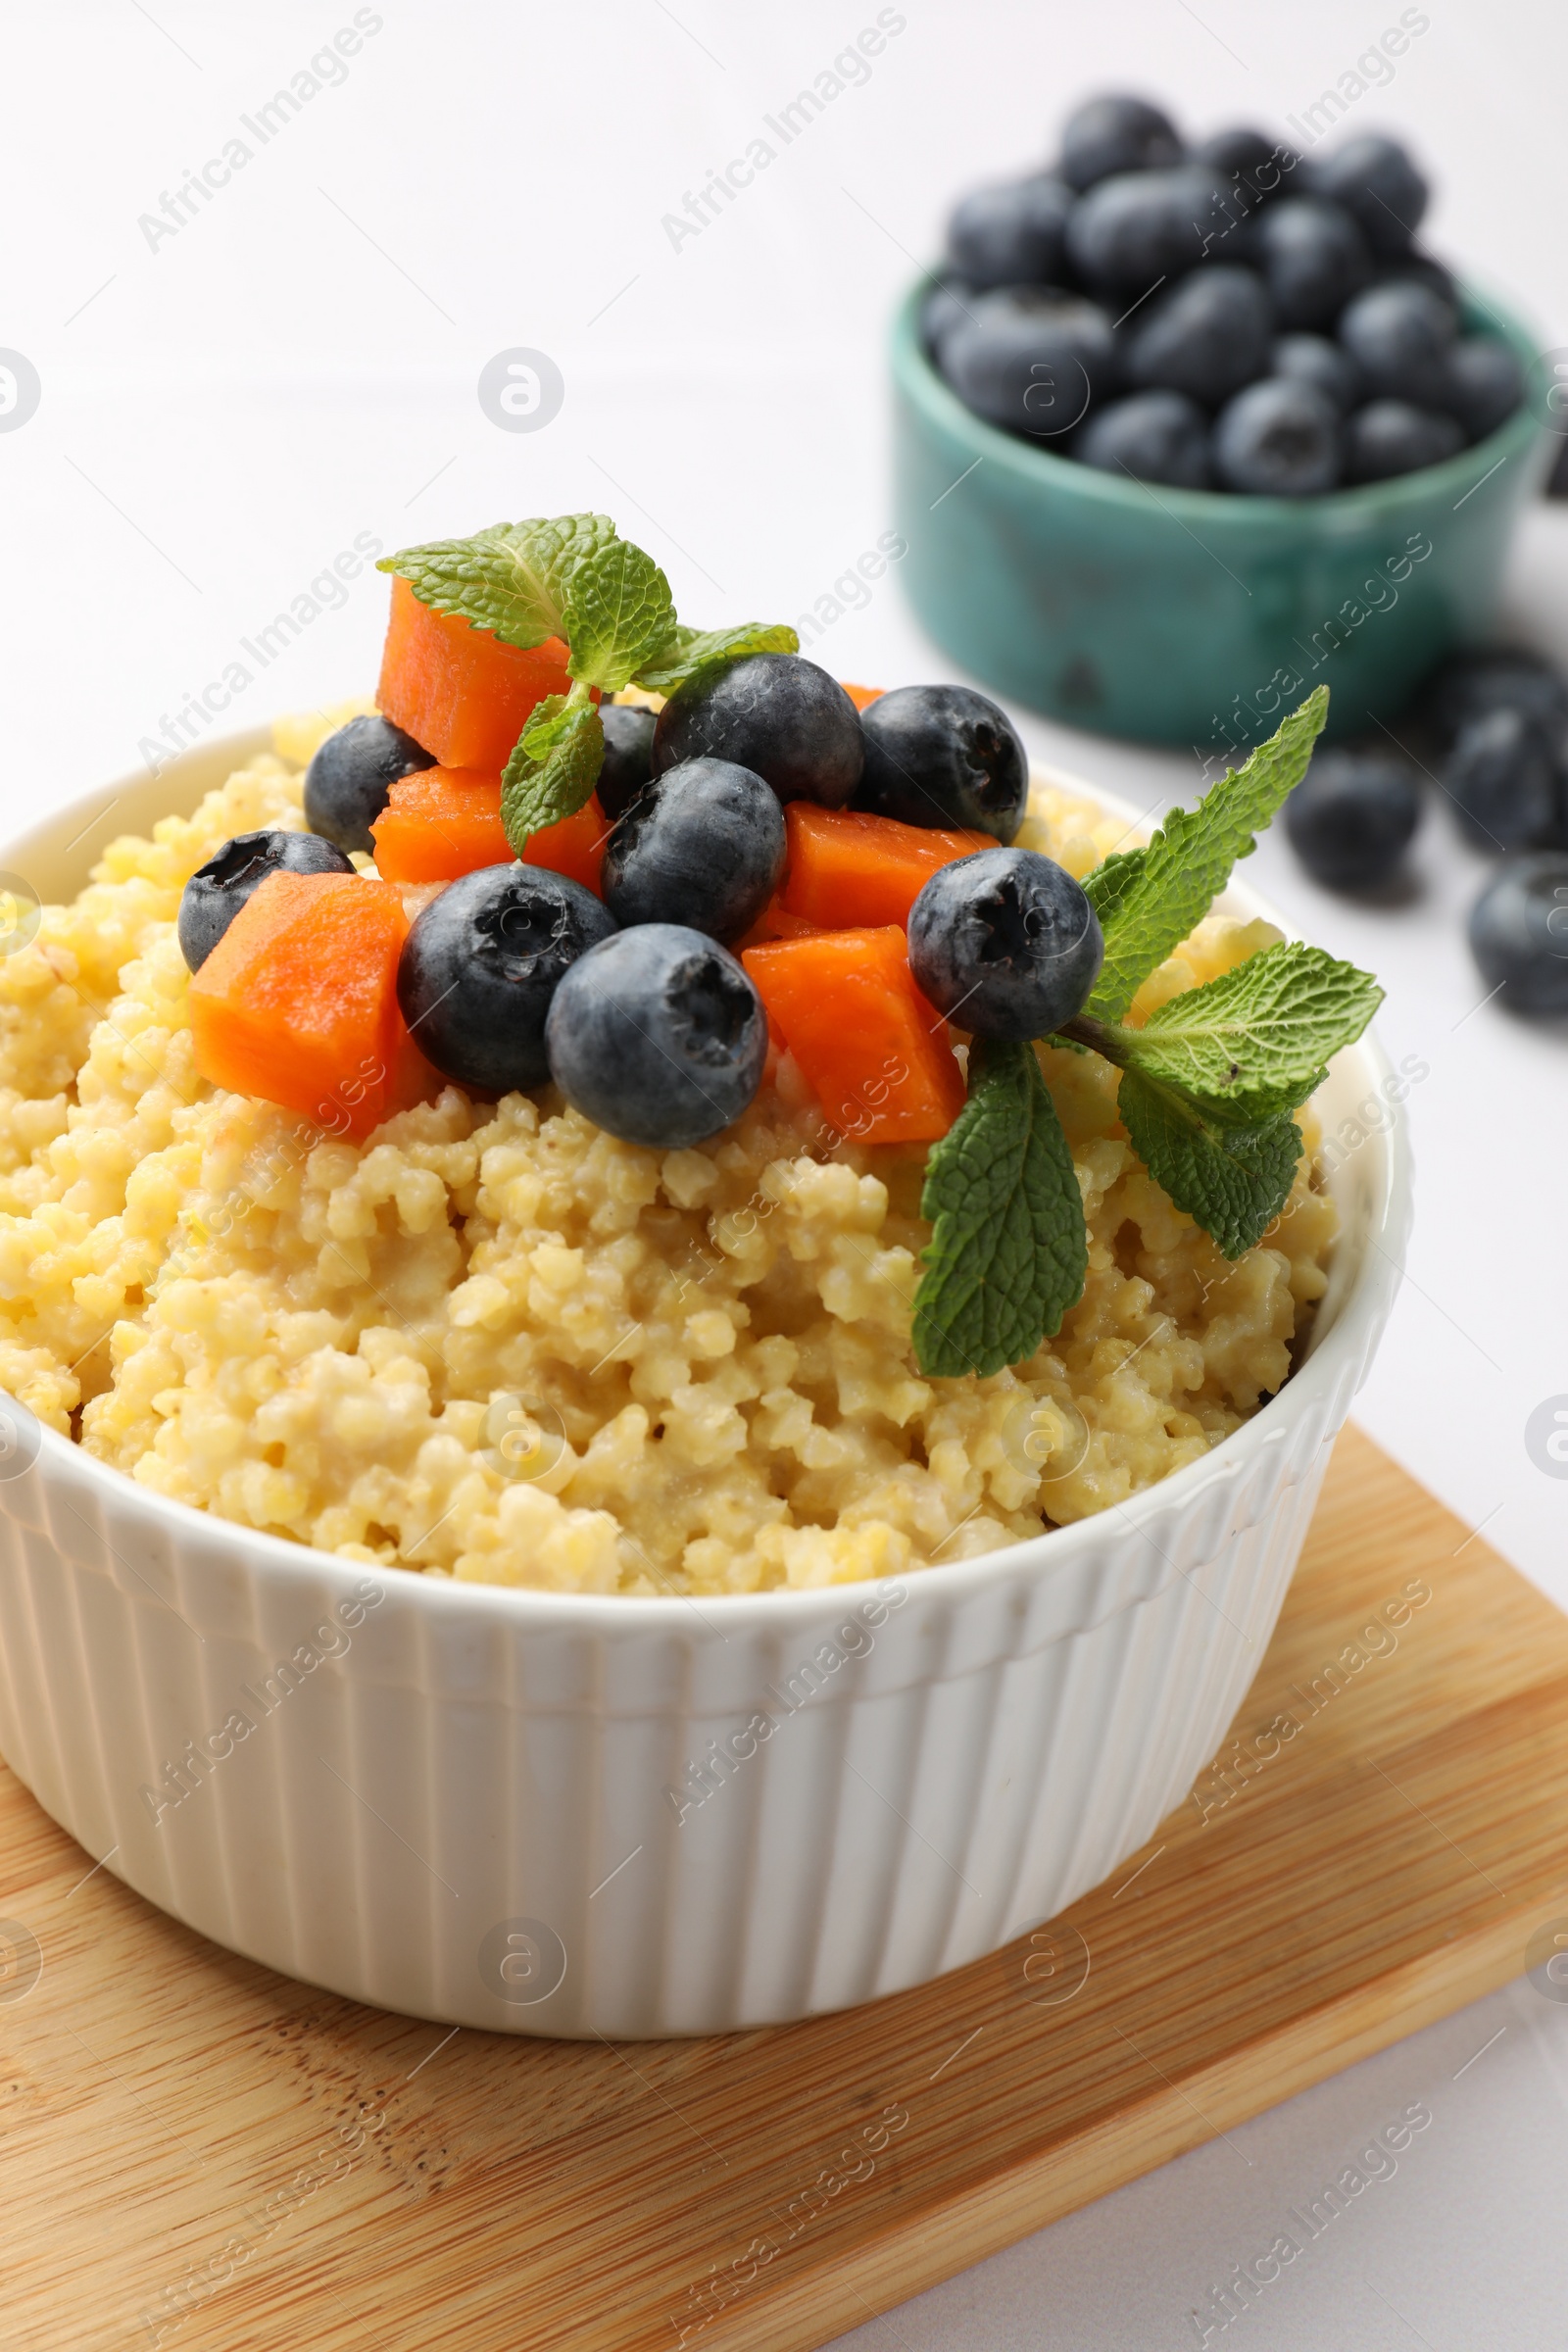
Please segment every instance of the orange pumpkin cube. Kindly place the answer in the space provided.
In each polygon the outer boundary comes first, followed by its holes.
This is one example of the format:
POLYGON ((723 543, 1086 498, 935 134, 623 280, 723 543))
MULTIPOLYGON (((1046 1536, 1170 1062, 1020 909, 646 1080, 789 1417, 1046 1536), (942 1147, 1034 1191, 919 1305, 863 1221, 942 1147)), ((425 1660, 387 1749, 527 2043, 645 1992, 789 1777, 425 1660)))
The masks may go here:
POLYGON ((785 806, 789 864, 780 903, 785 911, 824 928, 906 926, 913 901, 933 873, 954 860, 998 846, 994 836, 980 831, 926 828, 871 812, 830 809, 803 800, 785 806))
POLYGON ((418 1055, 398 1007, 396 985, 399 956, 410 925, 396 885, 356 875, 272 872, 245 904, 190 981, 189 1002, 197 1068, 212 1084, 277 1103, 331 1131, 361 1139, 389 1115, 441 1083, 418 1055))
POLYGON ((543 697, 568 691, 565 646, 555 637, 528 651, 508 645, 458 616, 440 613, 419 602, 407 580, 394 575, 389 618, 376 700, 379 710, 448 768, 501 773, 533 709, 543 697))
POLYGON ((897 926, 833 930, 746 949, 741 959, 760 994, 771 1026, 784 1040, 830 1119, 848 1138, 866 1143, 932 1142, 948 1131, 965 1101, 964 1077, 946 1035, 946 1024, 917 988, 908 967, 904 931, 897 926))

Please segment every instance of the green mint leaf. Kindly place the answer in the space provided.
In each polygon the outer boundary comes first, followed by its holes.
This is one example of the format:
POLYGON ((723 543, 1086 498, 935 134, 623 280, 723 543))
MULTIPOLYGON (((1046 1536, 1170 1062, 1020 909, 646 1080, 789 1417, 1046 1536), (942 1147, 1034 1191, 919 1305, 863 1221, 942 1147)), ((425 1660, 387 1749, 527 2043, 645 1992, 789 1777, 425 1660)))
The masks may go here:
POLYGON ((519 858, 524 856, 529 836, 578 811, 591 797, 605 756, 604 728, 585 685, 578 684, 565 696, 549 696, 536 705, 504 771, 501 812, 506 837, 519 858))
POLYGON ((1115 869, 1102 887, 1109 906, 1098 904, 1094 875, 1084 885, 1099 912, 1105 941, 1104 962, 1086 1011, 1102 1020, 1120 1020, 1143 982, 1202 918, 1228 879, 1235 861, 1254 849, 1253 831, 1267 824, 1304 772, 1326 714, 1329 691, 1321 685, 1244 764, 1212 785, 1196 810, 1174 809, 1145 850, 1105 861, 1115 869))
POLYGON ((1241 1127, 1224 1127, 1203 1117, 1193 1103, 1135 1070, 1127 1069, 1120 1082, 1119 1112, 1135 1151, 1172 1201, 1211 1236, 1227 1258, 1236 1259, 1256 1244, 1287 1200, 1303 1148, 1303 1138, 1287 1111, 1241 1127))
POLYGON ((1106 1034, 1113 1060, 1164 1086, 1178 1088, 1223 1117, 1227 1105, 1235 1112, 1228 1125, 1297 1107, 1315 1090, 1331 1057, 1361 1035, 1384 997, 1372 976, 1299 942, 1273 946, 1204 985, 1183 992, 1158 1007, 1141 1029, 1116 1028, 1106 1034))
POLYGON ((799 634, 787 624, 749 623, 707 632, 681 626, 649 657, 635 674, 637 683, 651 691, 668 695, 700 673, 755 653, 798 653, 799 634))
POLYGON ((571 580, 581 567, 617 540, 613 523, 605 515, 587 514, 494 525, 466 539, 436 541, 382 558, 376 567, 407 578, 417 600, 436 611, 460 617, 524 651, 566 631, 571 580))
POLYGON ((656 648, 665 645, 676 626, 674 605, 665 575, 640 548, 614 537, 572 564, 564 578, 565 600, 562 630, 569 649, 568 670, 572 678, 613 692, 627 685, 656 648))
POLYGON ((976 1042, 970 1048, 968 1099, 953 1127, 929 1153, 920 1211, 934 1229, 914 1305, 916 1358, 926 1375, 949 1377, 993 1374, 1031 1355, 1082 1295, 1087 1268, 1087 1239, 1081 1196, 1068 1148, 1032 1046, 976 1042))
POLYGON ((1149 858, 1149 849, 1140 847, 1128 852, 1113 852, 1083 880, 1082 886, 1103 928, 1115 918, 1122 902, 1142 874, 1149 858))

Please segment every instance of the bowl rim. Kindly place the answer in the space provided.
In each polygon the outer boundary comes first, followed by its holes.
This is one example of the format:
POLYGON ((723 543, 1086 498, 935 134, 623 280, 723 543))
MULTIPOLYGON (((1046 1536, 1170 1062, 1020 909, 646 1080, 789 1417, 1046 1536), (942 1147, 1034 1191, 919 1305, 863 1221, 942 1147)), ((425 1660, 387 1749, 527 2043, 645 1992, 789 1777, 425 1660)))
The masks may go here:
MULTIPOLYGON (((1087 1563, 1114 1533, 1141 1532, 1150 1519, 1185 1516, 1206 1485, 1240 1486, 1288 1421, 1299 1418, 1362 1348, 1364 1333, 1385 1318, 1400 1279, 1410 1218, 1411 1168, 1406 1116, 1380 1131, 1382 1177, 1365 1213, 1362 1253, 1329 1330, 1274 1395, 1211 1451, 1103 1511, 969 1559, 803 1589, 780 1585, 757 1592, 635 1595, 571 1592, 429 1576, 416 1569, 352 1560, 246 1526, 139 1485, 130 1474, 86 1453, 77 1442, 39 1423, 40 1451, 30 1473, 45 1491, 64 1481, 95 1499, 101 1531, 133 1518, 154 1534, 169 1527, 249 1572, 296 1588, 326 1581, 343 1592, 372 1574, 384 1579, 385 1594, 459 1623, 498 1612, 504 1627, 640 1639, 668 1632, 681 1606, 725 1640, 712 1615, 743 1631, 777 1629, 853 1609, 896 1584, 932 1605, 951 1607, 1000 1586, 1087 1563)), ((171 782, 170 815, 195 806, 211 785, 273 746, 272 727, 265 723, 200 743, 161 765, 153 782, 171 782)), ((146 765, 64 805, 0 848, 0 868, 23 872, 29 850, 56 856, 55 838, 79 827, 64 855, 72 855, 97 824, 82 817, 149 792, 146 765)), ((1115 794, 1047 762, 1031 762, 1031 783, 1075 793, 1136 829, 1148 820, 1115 794)), ((1233 879, 1210 909, 1271 921, 1291 940, 1301 935, 1264 897, 1233 879)), ((1394 1075, 1392 1065, 1371 1029, 1335 1062, 1360 1061, 1373 1088, 1394 1075)), ((103 851, 79 850, 83 879, 103 851)))
MULTIPOLYGON (((1492 433, 1439 464, 1376 481, 1295 499, 1125 480, 1006 431, 966 407, 936 369, 919 335, 919 312, 925 296, 942 278, 935 268, 913 282, 896 306, 889 337, 894 383, 924 408, 929 420, 1035 491, 1064 491, 1123 515, 1147 517, 1161 509, 1174 517, 1225 528, 1295 525, 1299 532, 1307 517, 1321 518, 1323 536, 1332 539, 1394 506, 1463 486, 1475 473, 1474 487, 1513 457, 1551 437, 1525 398, 1492 433)), ((1491 321, 1491 340, 1501 340, 1512 350, 1526 377, 1541 352, 1539 339, 1508 304, 1456 276, 1462 328, 1485 333, 1491 321)))

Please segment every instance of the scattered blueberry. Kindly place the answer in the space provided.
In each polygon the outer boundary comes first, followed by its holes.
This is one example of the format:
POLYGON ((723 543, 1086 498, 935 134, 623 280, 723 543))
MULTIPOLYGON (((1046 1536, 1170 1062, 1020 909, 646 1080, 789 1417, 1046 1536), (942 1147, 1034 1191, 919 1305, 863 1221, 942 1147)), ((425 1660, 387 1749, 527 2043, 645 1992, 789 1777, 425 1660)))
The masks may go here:
POLYGON ((761 776, 781 802, 804 798, 834 808, 847 806, 861 776, 863 750, 859 716, 850 697, 824 669, 800 656, 759 653, 733 662, 679 688, 658 716, 653 747, 654 773, 699 757, 729 760, 761 776))
POLYGON ((307 825, 314 831, 346 852, 374 853, 369 827, 385 808, 391 785, 405 775, 436 764, 435 759, 402 730, 378 714, 356 717, 323 741, 309 763, 304 784, 304 806, 307 825))
POLYGON ((1227 263, 1197 271, 1152 302, 1126 336, 1121 369, 1130 386, 1181 392, 1213 409, 1261 373, 1266 363, 1272 328, 1272 309, 1262 281, 1253 270, 1227 263))
POLYGON ((1419 788, 1412 765, 1392 750, 1375 746, 1343 746, 1317 750, 1301 782, 1290 793, 1285 809, 1286 828, 1293 847, 1309 873, 1324 886, 1341 892, 1377 891, 1395 877, 1422 812, 1419 788))
POLYGON ((184 961, 192 972, 198 970, 243 906, 270 873, 280 871, 295 873, 354 873, 350 858, 333 843, 313 832, 259 830, 233 837, 190 876, 181 894, 175 931, 184 961))
POLYGON ((605 849, 600 887, 604 902, 618 924, 681 923, 726 943, 746 932, 761 912, 782 876, 787 853, 783 808, 769 785, 756 772, 723 759, 697 758, 662 770, 614 824, 605 849))
POLYGON ((1213 176, 1201 169, 1178 169, 1126 173, 1102 180, 1074 206, 1067 226, 1067 257, 1086 281, 1123 296, 1142 294, 1197 266, 1202 258, 1214 201, 1213 176))
POLYGON ((1317 168, 1316 182, 1323 195, 1337 200, 1355 219, 1374 254, 1393 257, 1405 253, 1425 212, 1430 188, 1398 140, 1372 133, 1352 137, 1327 155, 1317 168))
POLYGON ((977 187, 960 199, 949 219, 947 244, 949 265, 977 290, 1019 284, 1051 284, 1059 282, 1065 256, 1064 236, 1067 217, 1074 200, 1073 190, 1059 179, 1038 175, 977 187))
POLYGON ((1020 738, 1000 707, 983 694, 964 686, 944 684, 899 688, 880 695, 862 713, 866 764, 855 807, 923 827, 980 829, 1009 844, 1022 820, 1028 797, 1028 758, 1020 738))
POLYGON ((1373 402, 1351 414, 1345 426, 1345 477, 1350 483, 1363 483, 1397 475, 1442 463, 1465 445, 1462 429, 1450 416, 1423 410, 1401 401, 1387 399, 1373 402))
POLYGON ((1336 318, 1347 301, 1366 283, 1372 272, 1371 257, 1355 220, 1342 207, 1312 196, 1291 196, 1259 211, 1255 226, 1255 252, 1283 328, 1324 328, 1336 318))
POLYGON ((1516 709, 1494 709, 1463 723, 1443 765, 1442 780, 1453 803, 1462 832, 1478 847, 1513 851, 1548 840, 1555 824, 1558 795, 1558 769, 1550 739, 1537 720, 1516 709))
POLYGON ((656 713, 644 708, 601 703, 600 715, 605 737, 605 757, 595 790, 603 812, 612 821, 621 816, 651 777, 656 713))
POLYGON ((1454 313, 1439 294, 1413 279, 1370 287, 1348 303, 1338 324, 1339 338, 1358 366, 1374 397, 1399 399, 1424 408, 1442 408, 1448 383, 1448 365, 1455 332, 1454 313))
POLYGON ((1512 710, 1536 720, 1555 743, 1568 732, 1568 683, 1550 662, 1525 648, 1471 649, 1449 657, 1428 681, 1423 693, 1423 715, 1446 749, 1470 720, 1499 710, 1512 710))
POLYGON ((933 280, 922 301, 920 315, 921 339, 928 356, 940 369, 943 365, 943 351, 948 334, 971 316, 975 290, 954 272, 944 272, 933 280))
POLYGON ((1328 398, 1342 416, 1364 401, 1368 394, 1356 363, 1341 344, 1317 333, 1298 331, 1277 338, 1270 349, 1270 372, 1279 378, 1307 384, 1328 398))
POLYGON ((475 869, 449 884, 417 915, 403 946, 397 983, 400 1009, 424 1056, 448 1078, 497 1093, 537 1087, 549 1076, 544 1021, 562 975, 585 951, 614 932, 614 921, 596 895, 564 876, 515 862, 475 869))
POLYGON ((1102 966, 1104 946, 1098 918, 1083 889, 1061 866, 1038 853, 1013 849, 979 852, 937 870, 911 906, 907 929, 909 966, 917 984, 933 1004, 961 1028, 986 1039, 1018 1041, 1049 1036, 1081 1011, 1102 966))
POLYGON ((1213 438, 1214 466, 1222 482, 1232 490, 1256 495, 1298 498, 1334 489, 1341 475, 1341 423, 1332 402, 1304 381, 1277 378, 1265 378, 1237 394, 1217 418, 1213 438))
POLYGON ((946 333, 942 348, 943 372, 960 398, 974 413, 1012 432, 1044 439, 1065 433, 1079 422, 1091 401, 1109 381, 1113 372, 1112 336, 1105 313, 1085 297, 1049 289, 1013 286, 975 297, 970 316, 946 333))
POLYGON ((1524 1013, 1568 1013, 1568 856, 1560 852, 1540 852, 1505 860, 1479 898, 1469 918, 1469 943, 1483 978, 1508 1007, 1524 1013))
POLYGON ((1457 419, 1471 441, 1481 440, 1496 429, 1519 406, 1523 397, 1523 374, 1509 346, 1494 338, 1475 333, 1458 339, 1448 351, 1445 385, 1439 405, 1457 419))
POLYGON ((1180 391, 1143 391, 1096 410, 1072 441, 1071 456, 1095 467, 1143 481, 1193 489, 1209 488, 1213 478, 1208 416, 1193 398, 1180 391))
POLYGON ((551 1073, 569 1103, 613 1136, 661 1151, 690 1148, 729 1126, 749 1105, 760 1082, 768 1048, 767 1021, 758 992, 741 964, 711 939, 686 926, 648 922, 603 940, 573 963, 555 992, 544 1028, 551 1073))
POLYGON ((1114 174, 1146 171, 1176 164, 1182 156, 1181 140, 1172 123, 1160 110, 1136 96, 1111 94, 1085 101, 1069 116, 1062 131, 1060 175, 1073 190, 1084 191, 1114 174))
POLYGON ((1297 186, 1300 169, 1300 158, 1288 145, 1270 139, 1266 133, 1249 126, 1240 126, 1210 135, 1196 148, 1194 160, 1210 168, 1223 185, 1234 192, 1238 203, 1250 212, 1282 190, 1297 186))

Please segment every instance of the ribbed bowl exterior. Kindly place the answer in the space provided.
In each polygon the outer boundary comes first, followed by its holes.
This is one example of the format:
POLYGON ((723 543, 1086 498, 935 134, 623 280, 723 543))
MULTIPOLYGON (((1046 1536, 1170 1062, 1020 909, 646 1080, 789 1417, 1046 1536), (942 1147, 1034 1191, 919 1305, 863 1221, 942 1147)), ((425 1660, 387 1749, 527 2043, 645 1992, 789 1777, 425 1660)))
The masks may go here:
MULTIPOLYGON (((959 1967, 1056 1913, 1141 1845, 1211 1754, 1259 1665, 1296 1564, 1331 1445, 1369 1363, 1398 1282, 1410 1199, 1402 1114, 1389 1111, 1344 1158, 1334 1182, 1345 1225, 1312 1351, 1279 1396, 1209 1456, 1122 1507, 1002 1552, 878 1585, 686 1601, 566 1595, 463 1585, 335 1560, 164 1501, 47 1431, 31 1462, 0 1465, 0 1750, 49 1813, 139 1893, 210 1937, 284 1973, 383 2007, 455 2024, 547 2035, 664 2036, 753 2027, 857 2004, 959 1967)), ((1393 1092, 1382 1053, 1368 1041, 1340 1058, 1320 1102, 1331 1125, 1393 1092)), ((164 808, 184 806, 254 745, 243 738, 161 778, 164 808)), ((0 858, 24 875, 40 860, 42 832, 0 858)), ((65 840, 80 808, 51 821, 65 840)))

